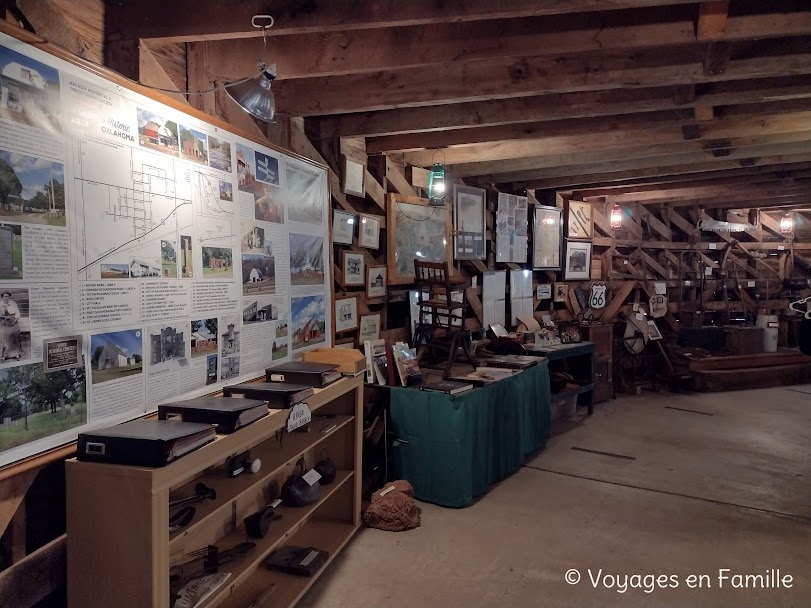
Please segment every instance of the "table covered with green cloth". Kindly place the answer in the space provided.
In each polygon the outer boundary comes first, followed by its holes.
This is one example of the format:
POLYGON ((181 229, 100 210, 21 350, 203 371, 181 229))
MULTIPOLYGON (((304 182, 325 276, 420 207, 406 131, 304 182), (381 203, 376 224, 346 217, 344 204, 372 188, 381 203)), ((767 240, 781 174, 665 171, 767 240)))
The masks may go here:
POLYGON ((417 499, 448 507, 465 507, 491 486, 517 470, 529 455, 544 447, 550 434, 551 418, 551 401, 548 366, 545 360, 537 365, 513 376, 483 387, 454 396, 406 388, 391 388, 391 418, 395 441, 393 460, 396 477, 408 480, 412 485, 417 499))

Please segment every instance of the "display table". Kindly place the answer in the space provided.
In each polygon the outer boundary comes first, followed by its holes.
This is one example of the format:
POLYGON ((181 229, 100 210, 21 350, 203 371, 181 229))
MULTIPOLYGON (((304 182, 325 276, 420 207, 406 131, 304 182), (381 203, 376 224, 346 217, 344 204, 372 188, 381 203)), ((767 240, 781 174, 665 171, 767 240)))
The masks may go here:
POLYGON ((528 355, 537 355, 547 358, 553 371, 564 371, 570 373, 580 386, 578 388, 568 389, 556 394, 556 396, 564 396, 572 393, 576 394, 578 404, 587 406, 589 415, 593 414, 595 384, 595 374, 594 357, 595 345, 591 342, 584 341, 579 343, 547 346, 526 346, 528 355))
POLYGON ((391 418, 395 441, 393 460, 397 477, 408 480, 412 485, 417 499, 448 507, 465 507, 492 485, 516 471, 530 454, 544 447, 550 434, 551 418, 551 402, 547 362, 543 361, 537 365, 506 379, 456 396, 396 387, 391 388, 391 418))

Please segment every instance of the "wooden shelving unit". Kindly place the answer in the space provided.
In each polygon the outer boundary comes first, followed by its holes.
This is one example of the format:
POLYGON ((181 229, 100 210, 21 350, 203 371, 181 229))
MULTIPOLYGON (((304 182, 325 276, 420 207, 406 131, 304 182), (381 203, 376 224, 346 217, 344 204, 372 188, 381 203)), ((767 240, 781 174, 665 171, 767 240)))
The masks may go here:
MULTIPOLYGON (((331 559, 343 548, 360 525, 361 485, 361 449, 363 390, 362 377, 342 379, 307 399, 314 416, 306 432, 278 433, 286 427, 288 410, 271 410, 267 417, 233 434, 217 436, 217 440, 163 468, 153 469, 72 461, 67 462, 68 607, 100 606, 169 608, 170 604, 169 569, 187 554, 215 543, 222 551, 247 540, 257 544, 254 550, 220 568, 232 576, 204 604, 204 608, 246 606, 270 584, 276 584, 272 606, 293 606, 317 578, 289 576, 267 570, 262 561, 276 549, 289 544, 312 546, 328 551, 331 559), (277 507, 277 513, 282 515, 264 539, 247 539, 242 520, 273 499, 301 456, 312 466, 325 448, 338 470, 334 483, 323 487, 319 502, 304 508, 277 507), (168 533, 169 500, 192 494, 194 485, 201 481, 218 492, 216 500, 195 504, 195 518, 188 527, 172 535, 168 533), (223 466, 227 458, 247 450, 263 461, 260 472, 229 478, 223 466)), ((200 568, 199 562, 187 567, 193 572, 200 568)))

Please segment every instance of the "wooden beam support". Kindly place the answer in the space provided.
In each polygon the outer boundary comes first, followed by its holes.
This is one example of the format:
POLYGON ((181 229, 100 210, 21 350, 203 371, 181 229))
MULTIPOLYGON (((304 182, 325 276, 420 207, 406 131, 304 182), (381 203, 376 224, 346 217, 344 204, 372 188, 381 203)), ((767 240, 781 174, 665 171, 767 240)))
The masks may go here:
POLYGON ((391 160, 387 155, 386 160, 386 177, 389 184, 400 194, 417 197, 418 194, 408 181, 400 170, 391 160))
POLYGON ((104 52, 104 65, 110 69, 135 82, 139 82, 140 74, 140 40, 122 40, 114 41, 108 40, 105 45, 104 52))
MULTIPOLYGON (((208 65, 210 59, 208 43, 201 42, 187 44, 187 62, 188 90, 197 93, 208 90, 214 87, 214 80, 209 76, 208 65)), ((225 93, 224 90, 210 93, 189 95, 189 103, 197 109, 210 114, 215 114, 218 100, 225 98, 218 93, 225 93)), ((249 115, 240 108, 245 116, 249 115)), ((228 97, 226 92, 225 97, 228 97)))
MULTIPOLYGON (((447 129, 510 124, 546 120, 554 120, 670 110, 692 107, 696 99, 695 85, 691 85, 689 95, 674 99, 672 87, 660 87, 577 92, 479 101, 357 113, 316 118, 319 124, 320 137, 327 138, 351 135, 373 136, 378 135, 393 135, 425 131, 442 131, 447 129)), ((745 105, 768 102, 761 110, 767 114, 774 105, 774 100, 796 100, 811 97, 811 77, 801 75, 781 78, 711 83, 702 85, 700 103, 716 106, 745 105)))
POLYGON ((0 573, 0 596, 3 606, 10 607, 24 607, 34 606, 59 589, 64 589, 67 583, 66 578, 66 535, 63 535, 40 548, 0 573))
POLYGON ((696 29, 696 39, 700 41, 711 40, 718 40, 724 38, 728 16, 729 0, 714 0, 712 1, 704 2, 700 4, 699 13, 696 29))
POLYGON ((627 281, 614 296, 610 303, 604 308, 600 319, 604 322, 608 322, 612 321, 622 305, 624 304, 625 300, 637 286, 637 281, 627 281))
MULTIPOLYGON (((638 115, 619 117, 615 120, 579 119, 546 123, 464 129, 436 133, 372 138, 367 141, 367 148, 371 153, 406 150, 405 159, 407 163, 419 166, 431 165, 436 148, 452 146, 443 150, 446 165, 483 162, 493 160, 534 157, 589 150, 624 149, 634 146, 667 145, 677 143, 684 145, 684 136, 681 123, 671 116, 653 112, 653 116, 638 115), (420 150, 410 152, 418 145, 420 150)), ((807 133, 811 130, 811 110, 772 117, 760 116, 720 120, 702 125, 691 142, 686 143, 686 148, 713 149, 716 140, 729 140, 727 147, 733 147, 736 141, 743 138, 793 134, 797 131, 807 133)), ((800 141, 789 136, 789 141, 800 141)))
POLYGON ((594 0, 570 0, 564 3, 539 3, 535 0, 517 0, 507 3, 497 0, 469 0, 461 4, 449 4, 438 11, 436 0, 414 0, 393 10, 388 0, 357 0, 311 4, 281 0, 242 0, 238 11, 229 3, 201 3, 196 0, 174 0, 169 6, 163 0, 139 0, 135 2, 115 2, 107 6, 109 36, 113 38, 161 38, 165 42, 185 42, 261 36, 245 15, 270 14, 275 18, 272 36, 296 34, 429 25, 444 22, 468 22, 513 19, 588 12, 598 9, 603 11, 690 3, 690 0, 620 0, 604 5, 595 5, 594 0))
MULTIPOLYGON (((140 61, 139 69, 140 81, 143 85, 158 87, 164 89, 177 89, 177 86, 170 76, 168 75, 147 43, 142 41, 140 45, 139 61, 140 61)), ((169 96, 182 103, 190 105, 185 95, 178 93, 165 93, 169 96)))
POLYGON ((104 63, 104 5, 98 0, 74 0, 70 2, 55 0, 17 0, 19 8, 38 34, 49 41, 59 45, 72 53, 95 63, 104 63))
POLYGON ((707 52, 704 61, 704 65, 703 72, 705 76, 713 77, 725 74, 728 68, 730 62, 731 46, 729 42, 713 42, 708 45, 707 52))
POLYGON ((694 119, 700 122, 713 120, 714 116, 714 106, 709 103, 697 103, 694 107, 694 119))
MULTIPOLYGON (((524 57, 449 64, 443 67, 441 79, 437 79, 433 70, 409 69, 361 74, 280 80, 274 84, 278 107, 284 112, 299 116, 306 116, 389 109, 394 108, 558 92, 562 93, 603 88, 619 88, 633 81, 637 87, 652 87, 721 80, 720 75, 704 74, 704 57, 698 48, 662 47, 653 51, 644 50, 631 54, 613 51, 592 55, 577 55, 564 58, 524 57), (313 96, 313 90, 331 91, 329 96, 313 96)), ((790 55, 752 57, 732 60, 723 74, 723 80, 739 80, 811 73, 811 53, 798 52, 790 55)))

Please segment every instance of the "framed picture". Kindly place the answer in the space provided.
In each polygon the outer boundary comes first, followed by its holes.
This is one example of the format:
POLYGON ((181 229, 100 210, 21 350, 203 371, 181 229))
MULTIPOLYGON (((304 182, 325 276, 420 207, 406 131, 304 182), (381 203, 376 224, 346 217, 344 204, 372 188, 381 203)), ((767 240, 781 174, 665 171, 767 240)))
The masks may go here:
POLYGON ((379 249, 380 228, 381 224, 380 217, 366 214, 360 215, 359 234, 359 246, 372 249, 379 249))
POLYGON ((578 201, 570 201, 568 209, 567 228, 568 226, 567 235, 569 238, 590 239, 593 237, 593 225, 592 204, 578 201))
POLYGON ((338 333, 357 329, 358 325, 358 319, 357 296, 342 298, 336 298, 335 303, 335 315, 334 319, 335 333, 338 333))
POLYGON ((387 275, 387 266, 383 265, 379 266, 369 266, 367 270, 366 285, 366 294, 368 298, 382 297, 386 295, 387 275))
POLYGON ((344 250, 342 253, 342 259, 343 285, 348 286, 363 286, 365 279, 365 262, 363 253, 357 253, 344 250))
POLYGON ((561 246, 563 229, 562 220, 562 212, 561 208, 536 205, 534 209, 533 226, 533 270, 561 270, 561 246))
POLYGON ((479 188, 458 185, 454 183, 454 226, 455 230, 454 243, 454 258, 459 260, 466 259, 486 259, 485 246, 486 226, 485 222, 486 190, 479 188))
POLYGON ((354 161, 343 155, 343 175, 342 192, 348 194, 361 197, 365 197, 364 174, 364 168, 363 164, 354 161))
POLYGON ((368 340, 376 340, 380 338, 381 322, 381 314, 377 313, 375 314, 365 315, 360 317, 359 333, 358 340, 360 344, 368 340))
POLYGON ((416 197, 389 193, 387 225, 388 249, 387 247, 388 281, 390 285, 411 284, 414 279, 414 260, 419 259, 423 261, 444 263, 451 259, 450 244, 450 211, 444 207, 429 207, 429 200, 416 197))
POLYGON ((337 210, 333 210, 333 222, 332 235, 334 244, 342 244, 351 245, 354 234, 354 229, 357 219, 355 215, 337 210))
POLYGON ((654 341, 662 339, 662 335, 655 321, 653 320, 647 320, 649 339, 654 341))
POLYGON ((564 272, 564 280, 588 280, 590 277, 590 271, 592 247, 592 242, 587 242, 571 241, 567 239, 564 272))
POLYGON ((568 284, 556 283, 554 286, 554 302, 566 302, 568 294, 568 284))

